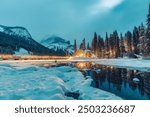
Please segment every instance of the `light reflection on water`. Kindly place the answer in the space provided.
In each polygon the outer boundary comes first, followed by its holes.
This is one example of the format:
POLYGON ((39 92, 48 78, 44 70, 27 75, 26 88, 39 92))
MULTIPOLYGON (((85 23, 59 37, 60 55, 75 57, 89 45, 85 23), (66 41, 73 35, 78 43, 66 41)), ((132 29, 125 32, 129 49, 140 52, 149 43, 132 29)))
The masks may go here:
POLYGON ((92 81, 91 86, 113 93, 125 99, 134 100, 139 100, 150 99, 150 72, 144 72, 136 70, 131 70, 124 68, 117 68, 110 66, 106 66, 95 64, 91 62, 79 62, 81 63, 76 63, 75 66, 76 67, 81 71, 82 71, 85 77, 87 76, 91 76, 93 79, 93 83, 92 81), (137 79, 140 81, 138 82, 135 80, 133 79, 137 79))
POLYGON ((110 92, 125 99, 130 100, 149 100, 150 98, 150 72, 144 72, 137 70, 132 70, 125 68, 118 68, 110 66, 106 66, 97 64, 95 64, 92 62, 78 62, 76 63, 64 63, 46 64, 39 65, 41 66, 49 68, 50 67, 68 66, 70 66, 78 68, 83 74, 86 78, 91 78, 89 77, 90 75, 93 80, 93 81, 91 84, 92 87, 98 88, 102 90, 110 92), (138 82, 134 81, 135 78, 139 80, 141 82, 138 82))

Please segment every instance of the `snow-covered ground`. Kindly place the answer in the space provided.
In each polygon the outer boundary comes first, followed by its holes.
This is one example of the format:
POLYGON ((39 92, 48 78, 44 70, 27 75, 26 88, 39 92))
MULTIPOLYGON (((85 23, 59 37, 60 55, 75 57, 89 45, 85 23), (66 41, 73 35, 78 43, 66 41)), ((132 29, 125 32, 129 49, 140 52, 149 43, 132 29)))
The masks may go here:
POLYGON ((94 88, 90 86, 92 79, 90 78, 85 80, 85 79, 81 72, 76 68, 70 67, 71 66, 54 67, 48 68, 40 67, 34 64, 25 63, 19 64, 21 63, 8 64, 4 63, 0 63, 0 99, 31 99, 36 100, 34 99, 39 99, 46 100, 44 99, 53 100, 67 100, 74 99, 71 97, 67 97, 65 94, 68 92, 77 92, 80 94, 79 99, 86 100, 108 99, 116 99, 114 100, 121 99, 121 98, 115 95, 99 89, 94 88))
MULTIPOLYGON (((88 79, 85 79, 82 73, 76 68, 74 68, 70 66, 52 67, 48 68, 40 67, 41 64, 45 64, 47 67, 47 63, 50 64, 57 64, 52 60, 35 60, 23 61, 17 60, 19 61, 0 61, 0 99, 50 99, 54 100, 59 99, 57 100, 64 99, 74 99, 71 97, 67 97, 65 94, 68 92, 76 92, 80 94, 79 99, 87 100, 90 99, 88 100, 94 99, 92 100, 101 99, 121 99, 121 98, 115 95, 99 89, 94 88, 90 86, 92 81, 92 80, 89 76, 88 79)), ((64 62, 78 62, 82 61, 93 62, 99 64, 127 68, 150 71, 150 60, 130 59, 94 59, 76 58, 72 58, 68 60, 64 60, 64 62)), ((62 62, 62 60, 58 60, 58 62, 62 62)))
POLYGON ((137 69, 137 70, 150 71, 150 60, 135 59, 101 59, 101 60, 94 62, 98 64, 108 65, 120 67, 126 68, 137 69))
POLYGON ((126 58, 120 59, 122 58, 118 59, 98 59, 82 58, 72 58, 71 61, 78 61, 93 62, 97 64, 106 65, 119 67, 128 68, 140 70, 146 71, 150 71, 150 60, 136 59, 130 59, 126 58))
MULTIPOLYGON (((130 59, 126 58, 120 59, 122 58, 118 59, 93 59, 81 57, 71 57, 68 59, 61 60, 57 60, 58 63, 63 62, 69 62, 67 63, 72 62, 93 62, 97 64, 112 66, 114 66, 124 68, 129 68, 139 70, 146 71, 150 71, 150 60, 136 59, 130 59)), ((4 61, 0 61, 0 64, 7 64, 5 63, 13 64, 18 63, 25 64, 23 63, 28 64, 26 63, 30 64, 43 63, 51 63, 56 61, 54 60, 14 60, 16 61, 12 60, 6 60, 4 61)))
POLYGON ((15 53, 15 55, 29 55, 29 52, 26 50, 22 48, 20 48, 18 52, 17 50, 15 53))

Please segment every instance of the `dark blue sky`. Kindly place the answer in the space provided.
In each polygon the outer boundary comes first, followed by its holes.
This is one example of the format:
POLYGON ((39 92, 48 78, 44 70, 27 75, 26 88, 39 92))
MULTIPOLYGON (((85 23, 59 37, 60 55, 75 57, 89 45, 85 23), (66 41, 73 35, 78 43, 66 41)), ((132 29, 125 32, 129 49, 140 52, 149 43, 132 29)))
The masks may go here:
POLYGON ((148 12, 148 6, 149 0, 0 0, 0 24, 8 26, 23 26, 27 28, 30 32, 34 39, 38 40, 38 41, 49 35, 57 35, 72 41, 72 40, 76 39, 79 41, 85 37, 89 41, 91 40, 95 31, 99 34, 104 36, 106 31, 110 33, 117 29, 119 33, 120 32, 124 32, 128 30, 132 30, 135 25, 139 25, 142 21, 146 25, 146 16, 148 12))

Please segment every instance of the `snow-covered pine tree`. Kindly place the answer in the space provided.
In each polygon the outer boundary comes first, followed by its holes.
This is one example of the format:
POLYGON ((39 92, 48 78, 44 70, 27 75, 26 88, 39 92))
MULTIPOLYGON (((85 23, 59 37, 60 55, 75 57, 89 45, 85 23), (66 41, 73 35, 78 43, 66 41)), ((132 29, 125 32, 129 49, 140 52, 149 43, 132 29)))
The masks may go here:
POLYGON ((145 50, 145 55, 146 57, 150 57, 150 3, 149 5, 149 11, 147 17, 147 24, 146 37, 145 50))
POLYGON ((142 22, 141 26, 139 26, 139 45, 138 43, 139 53, 142 57, 144 54, 145 48, 144 50, 146 43, 146 36, 145 35, 146 31, 144 26, 142 22))

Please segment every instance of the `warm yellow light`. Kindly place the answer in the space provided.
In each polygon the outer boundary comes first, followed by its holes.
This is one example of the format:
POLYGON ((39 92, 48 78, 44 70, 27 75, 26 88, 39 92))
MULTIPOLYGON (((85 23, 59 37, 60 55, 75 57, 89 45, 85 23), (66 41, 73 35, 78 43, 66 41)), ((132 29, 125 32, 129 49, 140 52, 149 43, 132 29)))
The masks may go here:
POLYGON ((3 60, 50 60, 55 59, 53 60, 58 59, 69 59, 69 56, 43 56, 29 55, 4 55, 0 54, 0 59, 3 60))
POLYGON ((69 57, 70 58, 66 60, 70 60, 74 57, 69 57))
POLYGON ((110 55, 114 54, 113 53, 110 49, 110 55))
POLYGON ((77 63, 76 66, 80 69, 84 69, 82 68, 86 67, 86 63, 77 63))
POLYGON ((78 57, 84 57, 84 54, 82 53, 78 55, 80 56, 78 57))

